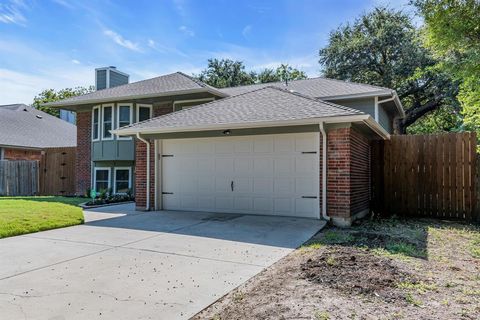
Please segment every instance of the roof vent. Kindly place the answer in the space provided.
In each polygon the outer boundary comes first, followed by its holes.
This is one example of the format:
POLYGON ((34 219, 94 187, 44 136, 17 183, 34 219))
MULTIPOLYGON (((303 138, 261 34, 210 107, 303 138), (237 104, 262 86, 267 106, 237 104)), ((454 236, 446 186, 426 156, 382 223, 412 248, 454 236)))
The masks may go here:
POLYGON ((99 68, 95 69, 95 82, 96 90, 100 90, 114 87, 130 83, 129 82, 129 75, 120 71, 114 66, 107 67, 99 68))

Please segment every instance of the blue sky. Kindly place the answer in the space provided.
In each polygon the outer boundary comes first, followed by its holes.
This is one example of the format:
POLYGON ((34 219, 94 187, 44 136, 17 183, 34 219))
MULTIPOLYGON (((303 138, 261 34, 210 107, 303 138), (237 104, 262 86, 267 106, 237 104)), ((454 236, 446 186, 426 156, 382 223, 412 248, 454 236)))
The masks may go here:
POLYGON ((78 0, 0 0, 0 104, 17 103, 31 103, 35 95, 44 89, 92 85, 94 81, 94 68, 111 65, 131 75, 131 82, 177 71, 188 73, 197 73, 204 68, 211 57, 243 60, 248 69, 258 70, 286 63, 303 70, 310 76, 318 76, 321 71, 318 62, 318 50, 326 44, 331 30, 380 4, 411 12, 406 0, 398 1, 376 0, 273 0, 269 1, 193 0, 159 0, 155 1, 129 0, 102 1, 78 0))

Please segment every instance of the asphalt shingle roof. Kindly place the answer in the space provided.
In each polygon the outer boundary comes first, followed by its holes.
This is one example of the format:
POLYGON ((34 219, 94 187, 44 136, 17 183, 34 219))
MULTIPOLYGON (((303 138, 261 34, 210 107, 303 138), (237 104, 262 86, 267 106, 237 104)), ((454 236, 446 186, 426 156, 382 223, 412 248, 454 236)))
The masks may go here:
POLYGON ((137 96, 146 96, 165 95, 165 94, 198 89, 209 89, 218 92, 218 89, 212 87, 196 79, 181 72, 174 73, 136 82, 101 90, 51 103, 44 104, 48 106, 57 106, 77 104, 84 104, 92 102, 112 100, 111 101, 137 96))
POLYGON ((14 104, 12 105, 0 105, 0 145, 16 146, 34 148, 57 147, 65 147, 76 146, 76 126, 39 110, 23 104, 14 104))
POLYGON ((173 129, 187 127, 198 127, 216 125, 239 125, 253 123, 276 121, 289 121, 337 116, 360 115, 365 113, 357 110, 312 98, 301 94, 288 91, 277 87, 270 86, 242 94, 218 100, 151 119, 119 129, 118 132, 127 131, 147 131, 151 129, 173 129))
POLYGON ((259 84, 218 89, 220 91, 229 95, 229 96, 241 94, 250 91, 269 86, 273 86, 281 88, 285 88, 291 90, 296 91, 302 94, 317 98, 322 98, 338 96, 361 94, 378 93, 387 95, 392 93, 392 90, 387 88, 365 84, 356 83, 319 77, 300 80, 289 81, 287 87, 284 82, 279 82, 259 84))

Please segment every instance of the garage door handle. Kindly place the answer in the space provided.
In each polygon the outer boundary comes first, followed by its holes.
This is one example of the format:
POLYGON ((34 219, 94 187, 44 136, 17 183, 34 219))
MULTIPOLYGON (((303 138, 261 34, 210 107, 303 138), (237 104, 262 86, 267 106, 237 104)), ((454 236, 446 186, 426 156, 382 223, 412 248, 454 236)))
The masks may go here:
POLYGON ((231 190, 233 193, 234 189, 234 181, 231 181, 231 190))

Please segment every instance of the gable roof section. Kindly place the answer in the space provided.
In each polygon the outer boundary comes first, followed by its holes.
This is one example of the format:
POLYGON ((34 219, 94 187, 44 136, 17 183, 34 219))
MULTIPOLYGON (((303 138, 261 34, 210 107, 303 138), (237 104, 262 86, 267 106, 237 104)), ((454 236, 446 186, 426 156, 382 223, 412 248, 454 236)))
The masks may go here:
POLYGON ((76 146, 76 126, 39 110, 23 104, 16 104, 12 105, 4 105, 0 106, 0 146, 6 146, 32 148, 61 147, 67 147, 76 146))
POLYGON ((126 135, 140 133, 172 132, 186 130, 203 130, 216 127, 239 127, 253 124, 266 126, 274 122, 293 122, 301 120, 330 117, 364 115, 361 111, 319 100, 298 93, 294 93, 275 87, 269 86, 242 94, 211 102, 158 117, 112 131, 117 134, 126 135))
POLYGON ((356 83, 320 77, 301 80, 295 80, 288 82, 287 87, 284 82, 277 82, 234 87, 219 89, 222 92, 231 96, 240 94, 266 87, 271 86, 292 90, 308 96, 322 99, 333 98, 340 98, 344 96, 348 96, 363 95, 367 96, 380 95, 391 95, 394 91, 387 88, 365 84, 356 83))
POLYGON ((66 106, 95 103, 110 102, 123 99, 133 99, 153 97, 172 95, 180 93, 199 92, 210 92, 220 97, 227 96, 216 89, 196 79, 181 72, 174 73, 136 82, 97 91, 83 95, 70 98, 55 102, 43 104, 46 106, 66 106))

